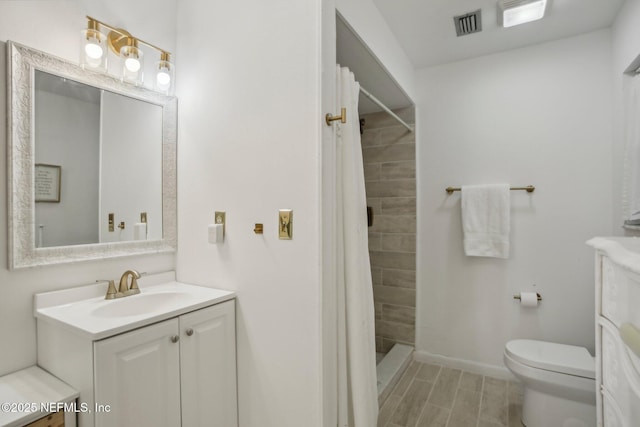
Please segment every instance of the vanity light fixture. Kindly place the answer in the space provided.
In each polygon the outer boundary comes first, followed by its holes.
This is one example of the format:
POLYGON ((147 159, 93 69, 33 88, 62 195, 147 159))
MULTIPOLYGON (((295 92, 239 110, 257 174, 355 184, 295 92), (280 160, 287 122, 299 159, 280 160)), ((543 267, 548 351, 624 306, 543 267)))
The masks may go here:
POLYGON ((163 51, 161 54, 160 60, 155 64, 156 76, 155 74, 154 89, 169 96, 173 85, 175 71, 173 63, 170 62, 170 53, 163 51))
POLYGON ((546 10, 547 0, 499 0, 497 11, 499 25, 501 25, 505 28, 514 26, 533 21, 543 18, 546 10))
POLYGON ((119 52, 122 64, 122 80, 139 85, 143 84, 143 59, 144 55, 142 51, 138 46, 138 40, 132 37, 126 37, 127 45, 122 47, 119 52))
POLYGON ((88 68, 104 72, 106 72, 107 68, 106 41, 106 36, 100 32, 98 26, 99 26, 98 21, 88 17, 87 29, 81 31, 81 46, 80 63, 83 68, 88 68))
POLYGON ((160 60, 155 63, 154 89, 166 95, 172 95, 174 84, 175 65, 170 62, 170 53, 167 51, 133 36, 126 30, 114 27, 91 17, 87 16, 87 29, 82 31, 82 40, 81 63, 82 67, 107 72, 107 45, 112 52, 120 58, 121 64, 121 79, 126 82, 132 83, 136 85, 142 85, 144 81, 144 52, 139 45, 144 45, 160 53, 160 60), (109 30, 107 35, 101 32, 103 28, 109 30))

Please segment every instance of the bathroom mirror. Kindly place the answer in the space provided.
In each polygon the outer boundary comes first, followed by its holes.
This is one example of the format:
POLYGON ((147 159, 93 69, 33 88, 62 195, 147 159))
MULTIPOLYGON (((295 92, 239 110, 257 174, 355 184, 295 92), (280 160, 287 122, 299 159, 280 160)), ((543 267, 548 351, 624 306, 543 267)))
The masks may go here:
POLYGON ((143 88, 125 84, 111 76, 83 69, 76 64, 12 42, 8 42, 9 121, 8 126, 8 146, 9 268, 14 269, 106 258, 174 251, 176 246, 176 152, 177 100, 143 88))

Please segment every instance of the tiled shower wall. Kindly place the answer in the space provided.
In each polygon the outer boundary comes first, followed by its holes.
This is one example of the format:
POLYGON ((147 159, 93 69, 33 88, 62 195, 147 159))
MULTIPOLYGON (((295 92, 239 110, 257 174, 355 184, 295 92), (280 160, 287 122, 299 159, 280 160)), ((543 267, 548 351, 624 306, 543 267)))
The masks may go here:
MULTIPOLYGON (((365 120, 362 142, 367 200, 368 206, 373 208, 374 215, 373 226, 369 228, 369 249, 373 279, 376 326, 376 350, 386 354, 395 343, 414 344, 415 335, 416 277, 416 198, 415 135, 385 113, 374 113, 360 116, 365 120)), ((395 111, 404 121, 412 125, 415 121, 415 112, 412 107, 395 111)))

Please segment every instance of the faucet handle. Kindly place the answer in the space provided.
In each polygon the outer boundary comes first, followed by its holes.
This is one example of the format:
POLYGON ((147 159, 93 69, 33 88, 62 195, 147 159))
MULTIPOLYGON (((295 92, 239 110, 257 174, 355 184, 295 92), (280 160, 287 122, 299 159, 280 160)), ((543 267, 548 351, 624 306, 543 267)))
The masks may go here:
POLYGON ((131 284, 128 291, 127 295, 137 294, 140 293, 140 290, 137 283, 137 279, 139 276, 132 275, 132 279, 131 284))
POLYGON ((105 299, 109 300, 110 299, 114 299, 123 296, 117 292, 115 285, 115 281, 113 280, 98 280, 95 282, 108 281, 108 288, 107 292, 105 296, 105 299))

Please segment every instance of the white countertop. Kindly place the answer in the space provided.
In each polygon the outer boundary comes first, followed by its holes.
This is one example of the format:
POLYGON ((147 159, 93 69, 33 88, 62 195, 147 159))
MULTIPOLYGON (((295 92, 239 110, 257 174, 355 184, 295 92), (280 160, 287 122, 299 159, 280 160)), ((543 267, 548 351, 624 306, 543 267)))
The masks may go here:
POLYGON ((39 320, 50 322, 84 336, 92 340, 98 340, 137 328, 171 318, 192 311, 235 298, 235 294, 229 291, 181 283, 174 280, 173 272, 139 278, 140 294, 105 301, 107 285, 104 283, 39 294, 34 297, 34 315, 39 320))
POLYGON ((640 274, 640 238, 632 237, 594 237, 585 243, 606 255, 617 264, 637 274, 640 274))
POLYGON ((0 426, 7 427, 21 426, 34 421, 45 416, 51 412, 44 412, 40 410, 56 402, 71 402, 79 396, 78 392, 62 381, 37 366, 33 366, 20 371, 0 377, 0 402, 3 406, 0 412, 0 426))

